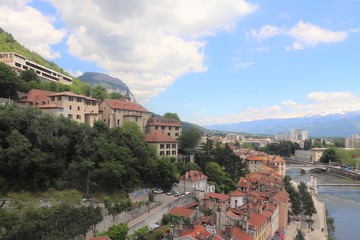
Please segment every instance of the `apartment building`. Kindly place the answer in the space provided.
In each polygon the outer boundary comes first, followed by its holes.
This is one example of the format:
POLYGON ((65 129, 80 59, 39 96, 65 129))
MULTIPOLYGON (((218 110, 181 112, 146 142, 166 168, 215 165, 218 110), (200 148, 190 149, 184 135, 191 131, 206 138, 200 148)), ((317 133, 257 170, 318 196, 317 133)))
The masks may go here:
POLYGON ((99 100, 81 95, 75 94, 71 92, 65 92, 57 93, 49 91, 36 89, 31 89, 24 98, 19 100, 18 103, 22 105, 29 105, 40 108, 42 112, 52 114, 56 116, 62 115, 78 122, 87 124, 93 127, 94 121, 98 120, 98 106, 99 100))
POLYGON ((146 131, 147 133, 152 132, 156 130, 160 130, 162 131, 166 134, 174 139, 178 139, 181 134, 182 130, 182 123, 173 119, 160 117, 150 117, 147 122, 146 131))
POLYGON ((109 127, 120 127, 123 123, 128 122, 133 122, 137 124, 143 133, 145 133, 146 126, 149 119, 151 115, 150 112, 139 104, 132 102, 125 98, 119 99, 105 99, 99 103, 99 109, 100 119, 109 127))
POLYGON ((154 146, 156 149, 158 155, 161 156, 167 156, 177 158, 178 156, 178 141, 172 138, 171 137, 160 130, 156 130, 152 132, 151 132, 146 135, 145 140, 150 146, 154 146))
POLYGON ((360 141, 360 138, 358 134, 352 134, 352 136, 345 139, 345 148, 355 148, 359 145, 360 141))
POLYGON ((303 130, 291 129, 289 133, 276 133, 275 136, 275 140, 280 141, 303 141, 308 139, 308 132, 307 130, 303 130))
POLYGON ((41 65, 21 55, 14 52, 0 52, 0 62, 3 62, 10 66, 18 73, 19 73, 26 70, 32 70, 42 79, 49 81, 62 83, 68 85, 72 83, 72 78, 48 68, 41 65))

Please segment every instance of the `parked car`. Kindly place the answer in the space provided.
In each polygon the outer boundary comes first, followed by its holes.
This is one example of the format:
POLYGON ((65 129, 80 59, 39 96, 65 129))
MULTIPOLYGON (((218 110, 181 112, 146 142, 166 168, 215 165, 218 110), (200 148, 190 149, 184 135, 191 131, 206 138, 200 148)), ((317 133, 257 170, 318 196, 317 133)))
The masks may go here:
POLYGON ((188 195, 192 193, 190 192, 185 192, 184 195, 188 195))
POLYGON ((175 194, 175 191, 173 190, 171 190, 166 193, 169 197, 170 196, 175 194))
POLYGON ((154 190, 154 193, 159 194, 163 193, 163 190, 160 188, 156 188, 158 189, 154 190))
POLYGON ((175 196, 181 196, 182 194, 182 192, 178 191, 176 191, 174 195, 175 196))

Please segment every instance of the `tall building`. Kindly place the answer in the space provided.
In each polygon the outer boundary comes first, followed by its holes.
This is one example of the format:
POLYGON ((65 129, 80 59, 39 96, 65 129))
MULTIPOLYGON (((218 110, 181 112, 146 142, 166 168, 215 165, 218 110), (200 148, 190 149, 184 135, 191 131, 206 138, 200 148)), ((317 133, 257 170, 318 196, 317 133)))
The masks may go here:
POLYGON ((308 131, 306 130, 302 130, 292 129, 291 128, 290 133, 276 133, 275 136, 275 140, 280 141, 303 141, 308 139, 308 131))
POLYGON ((10 66, 18 73, 19 73, 26 70, 32 70, 42 79, 49 81, 55 82, 59 82, 67 85, 72 83, 72 78, 36 63, 29 59, 21 55, 14 52, 0 52, 0 62, 6 63, 6 64, 10 66))
POLYGON ((345 139, 345 148, 356 148, 357 146, 360 142, 360 138, 358 134, 352 134, 352 136, 345 139))

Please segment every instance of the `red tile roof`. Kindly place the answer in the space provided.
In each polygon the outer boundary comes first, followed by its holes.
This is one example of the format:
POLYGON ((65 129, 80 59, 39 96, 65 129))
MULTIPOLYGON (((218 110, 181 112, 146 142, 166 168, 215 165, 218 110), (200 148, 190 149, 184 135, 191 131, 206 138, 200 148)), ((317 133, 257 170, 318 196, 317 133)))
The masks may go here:
POLYGON ((204 198, 206 200, 213 199, 217 199, 222 202, 227 201, 230 199, 230 196, 225 194, 215 193, 211 192, 207 194, 206 194, 204 198))
POLYGON ((248 234, 244 231, 237 227, 233 227, 231 233, 232 231, 232 236, 236 238, 232 238, 232 239, 237 240, 252 240, 252 236, 249 234, 248 234))
POLYGON ((173 215, 176 215, 181 216, 186 218, 190 218, 194 213, 195 211, 191 209, 189 209, 182 207, 178 207, 174 206, 170 211, 169 213, 173 215))
POLYGON ((27 94, 25 99, 20 100, 19 102, 28 102, 35 103, 35 102, 39 104, 47 103, 48 101, 48 96, 55 93, 55 92, 43 90, 35 89, 31 89, 27 94))
POLYGON ((230 196, 243 197, 246 195, 242 192, 238 191, 233 191, 235 192, 230 193, 230 196))
POLYGON ((182 237, 187 236, 191 237, 193 239, 205 239, 209 238, 212 234, 206 231, 206 229, 202 226, 197 226, 192 230, 190 230, 182 232, 178 237, 182 237))
POLYGON ((148 126, 169 126, 180 127, 182 126, 181 122, 177 121, 173 119, 160 117, 150 117, 147 123, 148 126))
POLYGON ((262 161, 262 159, 260 157, 252 155, 252 156, 247 157, 246 160, 247 161, 262 161))
POLYGON ((145 140, 146 142, 155 143, 177 143, 177 140, 174 139, 163 132, 164 131, 158 130, 154 130, 156 131, 151 132, 146 135, 145 140))
POLYGON ((264 224, 267 218, 267 217, 264 216, 260 214, 255 212, 251 212, 250 215, 250 217, 249 224, 255 227, 255 228, 259 228, 260 226, 264 224))
POLYGON ((201 180, 208 179, 208 177, 204 174, 203 173, 196 170, 192 170, 190 171, 189 171, 183 175, 181 176, 179 180, 184 180, 194 182, 201 180))
POLYGON ((133 102, 116 99, 106 99, 102 101, 104 101, 113 109, 127 110, 134 111, 145 112, 149 112, 148 110, 143 107, 139 104, 133 102))

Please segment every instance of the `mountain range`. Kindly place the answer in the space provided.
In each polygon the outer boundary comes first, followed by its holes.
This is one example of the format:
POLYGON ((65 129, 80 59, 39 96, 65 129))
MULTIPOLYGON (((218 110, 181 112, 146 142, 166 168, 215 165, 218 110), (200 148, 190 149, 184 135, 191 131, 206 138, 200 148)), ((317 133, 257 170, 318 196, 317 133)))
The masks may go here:
POLYGON ((275 119, 267 119, 244 122, 225 124, 203 126, 206 128, 231 132, 243 132, 251 134, 259 134, 274 135, 277 133, 281 133, 290 132, 290 129, 301 129, 308 130, 309 134, 309 137, 348 137, 354 134, 360 134, 360 111, 353 111, 355 112, 350 112, 335 114, 321 115, 301 117, 297 118, 275 119))

